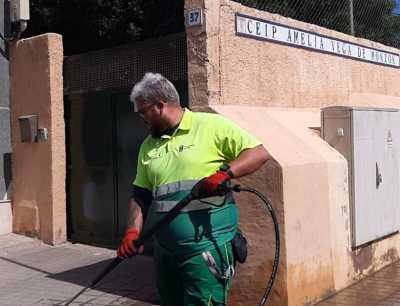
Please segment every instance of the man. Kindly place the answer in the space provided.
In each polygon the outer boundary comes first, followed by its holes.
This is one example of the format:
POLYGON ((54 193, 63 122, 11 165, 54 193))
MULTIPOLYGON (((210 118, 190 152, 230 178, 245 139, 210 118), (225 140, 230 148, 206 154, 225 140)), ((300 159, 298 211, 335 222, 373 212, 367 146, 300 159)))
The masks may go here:
POLYGON ((126 234, 117 252, 118 256, 123 258, 135 255, 143 252, 143 248, 136 249, 132 242, 138 238, 143 226, 143 214, 147 213, 146 227, 150 227, 191 191, 192 187, 199 182, 198 196, 203 199, 193 201, 168 225, 155 234, 154 257, 157 276, 157 284, 163 306, 187 306, 226 305, 227 296, 233 274, 233 255, 231 241, 236 234, 238 218, 236 205, 231 194, 221 195, 221 185, 232 178, 237 178, 251 173, 260 168, 269 159, 269 154, 259 141, 233 123, 217 114, 195 113, 181 107, 178 94, 172 83, 159 74, 146 73, 142 80, 134 86, 130 97, 137 111, 148 126, 151 133, 142 144, 139 153, 137 171, 132 197, 130 201, 126 234))

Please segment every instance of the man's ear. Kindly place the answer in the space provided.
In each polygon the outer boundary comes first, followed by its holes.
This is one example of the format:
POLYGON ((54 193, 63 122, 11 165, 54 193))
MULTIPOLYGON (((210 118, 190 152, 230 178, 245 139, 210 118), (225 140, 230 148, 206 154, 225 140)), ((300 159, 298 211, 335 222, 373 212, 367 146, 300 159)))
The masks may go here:
POLYGON ((161 100, 157 103, 157 107, 158 107, 160 111, 160 115, 162 115, 163 112, 167 106, 167 103, 161 100))

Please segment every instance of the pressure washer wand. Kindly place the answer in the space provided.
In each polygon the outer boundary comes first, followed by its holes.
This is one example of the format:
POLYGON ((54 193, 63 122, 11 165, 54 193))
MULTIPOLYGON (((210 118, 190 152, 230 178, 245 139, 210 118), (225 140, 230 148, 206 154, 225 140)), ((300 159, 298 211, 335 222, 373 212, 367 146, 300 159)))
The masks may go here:
POLYGON ((69 305, 84 292, 88 289, 91 288, 92 288, 100 281, 109 273, 120 264, 123 260, 122 258, 116 257, 97 277, 91 281, 89 285, 85 287, 81 290, 65 304, 65 306, 69 305))
MULTIPOLYGON (((270 201, 261 194, 261 193, 254 189, 237 185, 232 186, 230 180, 221 188, 225 188, 224 192, 229 191, 239 192, 243 191, 252 193, 259 197, 265 204, 273 220, 275 233, 275 254, 272 271, 264 293, 258 306, 263 306, 266 304, 267 300, 271 293, 276 276, 280 257, 280 238, 278 221, 275 213, 270 201)), ((201 181, 193 187, 192 191, 167 213, 167 215, 159 221, 151 228, 140 236, 139 239, 133 242, 136 248, 139 248, 148 239, 156 233, 159 229, 168 224, 179 214, 181 210, 189 204, 193 200, 199 198, 199 188, 201 184, 201 181)), ((65 306, 69 305, 87 289, 92 288, 123 261, 124 259, 117 257, 86 287, 84 288, 65 304, 65 306)))
POLYGON ((168 224, 179 214, 181 210, 189 204, 194 198, 193 194, 191 193, 190 193, 168 212, 166 216, 156 223, 154 224, 152 228, 142 234, 139 238, 139 239, 133 242, 136 248, 138 248, 142 245, 143 245, 145 241, 153 236, 159 229, 168 224))
MULTIPOLYGON (((151 228, 140 236, 139 239, 133 242, 136 248, 138 248, 143 245, 145 241, 154 235, 159 229, 168 224, 178 215, 181 210, 191 202, 194 198, 193 193, 190 193, 178 203, 175 207, 171 209, 165 217, 159 221, 151 228)), ((88 289, 93 287, 99 282, 109 273, 117 267, 124 259, 122 258, 116 257, 96 278, 91 281, 89 285, 84 288, 80 291, 72 298, 65 304, 65 306, 69 305, 84 292, 88 289)))

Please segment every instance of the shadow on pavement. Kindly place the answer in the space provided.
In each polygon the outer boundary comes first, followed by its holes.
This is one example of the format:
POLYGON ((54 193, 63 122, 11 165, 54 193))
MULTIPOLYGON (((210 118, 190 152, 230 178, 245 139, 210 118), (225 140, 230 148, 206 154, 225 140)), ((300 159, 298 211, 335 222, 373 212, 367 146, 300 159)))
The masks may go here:
MULTIPOLYGON (((153 263, 151 258, 143 256, 139 256, 134 258, 124 260, 112 271, 108 274, 95 286, 94 290, 121 296, 128 297, 135 300, 155 304, 159 304, 159 300, 155 282, 153 263)), ((106 268, 114 259, 109 259, 93 264, 73 269, 56 274, 49 275, 46 277, 66 282, 74 283, 85 287, 106 268)))
MULTIPOLYGON (((159 299, 155 283, 154 271, 152 258, 147 256, 140 256, 124 260, 112 271, 108 274, 95 286, 94 290, 89 289, 82 293, 82 298, 90 296, 95 300, 106 294, 112 294, 115 298, 122 297, 146 303, 159 305, 159 299)), ((96 263, 76 268, 58 273, 52 273, 30 265, 28 265, 12 259, 0 257, 1 259, 38 272, 46 274, 46 278, 48 278, 85 287, 89 285, 93 279, 97 277, 114 259, 104 260, 96 263)), ((66 301, 59 301, 52 305, 64 305, 66 301)), ((85 305, 92 305, 84 302, 85 305)), ((136 303, 134 305, 143 305, 136 303)))

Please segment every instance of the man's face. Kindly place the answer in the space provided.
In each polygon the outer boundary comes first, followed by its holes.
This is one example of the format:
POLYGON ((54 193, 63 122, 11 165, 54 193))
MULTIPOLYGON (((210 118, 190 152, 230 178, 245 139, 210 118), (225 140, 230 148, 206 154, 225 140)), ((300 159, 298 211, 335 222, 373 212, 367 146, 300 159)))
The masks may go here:
POLYGON ((150 131, 153 136, 160 137, 164 129, 164 121, 162 115, 163 110, 164 106, 162 102, 156 103, 151 103, 143 101, 137 101, 136 104, 137 111, 139 115, 143 120, 149 127, 150 131))

